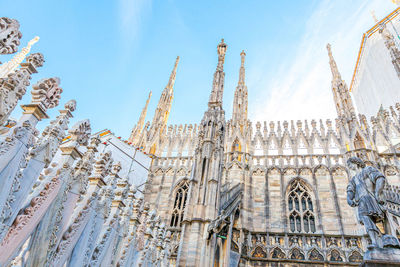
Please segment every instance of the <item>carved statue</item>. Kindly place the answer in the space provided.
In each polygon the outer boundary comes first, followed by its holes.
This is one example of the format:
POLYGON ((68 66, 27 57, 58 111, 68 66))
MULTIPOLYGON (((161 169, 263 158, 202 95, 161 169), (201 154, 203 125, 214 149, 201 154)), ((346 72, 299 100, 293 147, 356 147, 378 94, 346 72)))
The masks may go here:
MULTIPOLYGON (((352 207, 357 207, 358 211, 358 218, 360 222, 365 228, 371 240, 371 244, 367 246, 369 251, 378 249, 379 250, 387 248, 400 248, 400 244, 396 237, 388 234, 382 235, 381 231, 377 228, 377 223, 382 222, 387 229, 387 220, 385 204, 385 200, 382 193, 386 183, 386 177, 377 169, 371 166, 366 166, 364 162, 358 157, 351 157, 347 162, 347 164, 353 177, 351 179, 347 187, 347 202, 352 207)), ((364 257, 365 260, 368 251, 364 257)), ((388 229, 384 230, 388 233, 388 229)))

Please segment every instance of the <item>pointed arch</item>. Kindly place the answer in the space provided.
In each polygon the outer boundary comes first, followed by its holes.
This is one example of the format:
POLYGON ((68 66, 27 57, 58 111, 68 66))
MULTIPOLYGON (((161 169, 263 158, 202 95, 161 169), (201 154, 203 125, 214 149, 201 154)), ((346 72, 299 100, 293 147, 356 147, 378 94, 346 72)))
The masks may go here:
POLYGON ((363 258, 360 252, 356 251, 354 251, 350 254, 349 258, 349 262, 362 262, 363 258))
POLYGON ((255 258, 267 258, 267 254, 261 246, 257 246, 253 251, 252 253, 252 257, 255 258))
POLYGON ((186 205, 188 189, 189 189, 189 182, 187 179, 183 179, 176 187, 174 191, 174 206, 172 212, 170 223, 170 227, 174 227, 178 228, 182 226, 181 225, 183 218, 186 205))
POLYGON ((275 247, 271 252, 271 258, 279 259, 283 259, 287 257, 286 256, 284 252, 283 252, 281 248, 277 247, 275 247))
POLYGON ((293 153, 292 142, 288 134, 287 133, 283 136, 282 141, 282 149, 283 155, 292 155, 293 153))
POLYGON ((321 252, 316 248, 312 248, 309 252, 308 257, 309 260, 318 261, 324 261, 324 258, 321 252))
POLYGON ((305 181, 300 178, 293 178, 287 187, 286 196, 288 215, 289 229, 291 232, 314 233, 316 232, 316 225, 315 204, 314 204, 312 191, 305 181))
POLYGON ((343 260, 343 258, 340 252, 336 249, 332 249, 329 253, 328 255, 328 259, 329 261, 338 262, 342 262, 343 260))
POLYGON ((290 254, 290 259, 303 260, 305 259, 304 253, 298 248, 294 248, 290 251, 289 256, 290 254))
POLYGON ((313 154, 319 155, 324 154, 324 147, 323 142, 321 138, 318 134, 313 134, 313 136, 312 140, 313 140, 312 144, 313 154))
POLYGON ((308 148, 309 146, 307 141, 303 133, 300 133, 297 138, 298 142, 297 143, 297 154, 300 155, 307 155, 308 153, 308 148))

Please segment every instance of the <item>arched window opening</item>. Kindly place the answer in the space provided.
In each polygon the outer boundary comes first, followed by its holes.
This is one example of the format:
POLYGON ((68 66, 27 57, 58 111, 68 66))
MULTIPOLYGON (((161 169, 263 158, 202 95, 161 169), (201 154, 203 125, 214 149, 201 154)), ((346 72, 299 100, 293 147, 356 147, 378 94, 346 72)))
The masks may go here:
POLYGON ((188 189, 189 187, 187 179, 186 181, 182 182, 180 186, 175 190, 174 206, 170 223, 171 228, 172 227, 181 227, 181 224, 183 219, 187 196, 188 189))
POLYGON ((316 232, 315 217, 313 208, 313 204, 310 193, 306 186, 303 185, 300 180, 296 180, 291 183, 287 199, 289 212, 289 226, 291 232, 299 232, 312 233, 316 232))

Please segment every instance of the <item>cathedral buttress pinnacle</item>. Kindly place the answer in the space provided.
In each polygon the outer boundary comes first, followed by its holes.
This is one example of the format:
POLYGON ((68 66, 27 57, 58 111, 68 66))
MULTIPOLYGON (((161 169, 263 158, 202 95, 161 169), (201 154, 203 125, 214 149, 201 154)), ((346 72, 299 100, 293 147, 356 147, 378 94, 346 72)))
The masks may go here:
POLYGON ((241 55, 241 66, 239 72, 239 79, 238 84, 235 91, 234 97, 233 108, 232 119, 233 123, 239 123, 243 125, 247 121, 248 105, 248 94, 247 87, 245 84, 245 69, 244 65, 246 53, 243 50, 240 55, 241 55))
POLYGON ((138 122, 132 130, 131 135, 128 140, 128 141, 133 143, 133 145, 137 146, 139 145, 138 142, 143 129, 144 124, 146 115, 147 113, 148 105, 150 101, 152 94, 152 93, 150 90, 145 106, 142 111, 139 118, 138 122))
POLYGON ((151 126, 152 131, 151 135, 153 136, 158 133, 162 134, 166 127, 172 104, 174 90, 174 87, 176 76, 177 67, 179 62, 179 55, 176 59, 174 67, 171 74, 167 85, 164 89, 162 93, 154 115, 153 120, 151 126))
POLYGON ((218 54, 218 62, 216 70, 214 76, 213 83, 212 87, 213 87, 208 104, 210 108, 213 107, 218 107, 222 109, 223 92, 224 88, 224 80, 225 74, 223 70, 223 67, 227 46, 224 42, 224 39, 222 39, 217 48, 218 54))
POLYGON ((335 105, 337 112, 339 118, 344 118, 348 120, 352 119, 355 115, 355 111, 353 103, 347 86, 344 80, 342 80, 341 75, 338 69, 336 62, 333 57, 330 44, 327 44, 327 48, 329 57, 329 62, 332 74, 332 90, 334 98, 335 105))

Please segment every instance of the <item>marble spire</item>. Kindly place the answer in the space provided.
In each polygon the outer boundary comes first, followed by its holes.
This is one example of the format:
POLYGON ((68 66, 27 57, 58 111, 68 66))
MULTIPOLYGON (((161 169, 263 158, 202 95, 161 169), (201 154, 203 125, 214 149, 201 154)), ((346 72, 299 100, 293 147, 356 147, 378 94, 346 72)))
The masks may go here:
POLYGON ((222 108, 223 93, 224 87, 224 78, 225 74, 223 70, 223 65, 224 63, 227 46, 224 42, 223 38, 220 43, 219 43, 217 47, 218 57, 218 62, 216 70, 214 74, 213 84, 212 88, 213 88, 209 99, 209 103, 208 104, 210 108, 213 107, 218 107, 222 108))
POLYGON ((142 111, 139 118, 138 122, 133 129, 130 137, 129 138, 129 142, 131 142, 135 145, 137 145, 137 141, 140 136, 141 132, 142 132, 145 121, 146 116, 148 107, 152 94, 152 93, 150 90, 145 106, 142 111))
POLYGON ((244 66, 246 53, 243 50, 240 55, 241 57, 241 64, 239 72, 239 77, 238 84, 235 91, 234 98, 233 106, 232 119, 233 123, 235 123, 240 122, 238 123, 243 124, 247 121, 248 99, 248 92, 247 87, 245 84, 245 68, 244 66))

